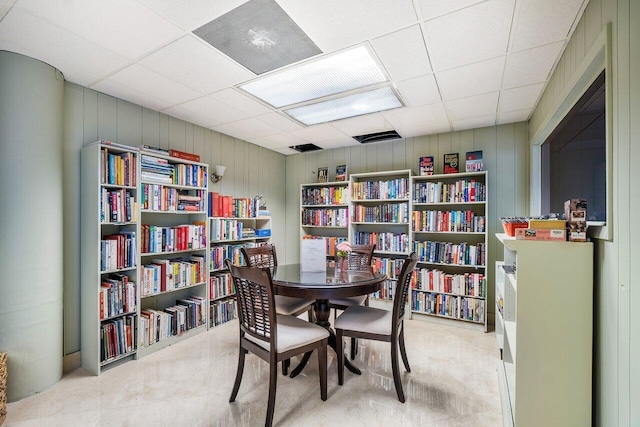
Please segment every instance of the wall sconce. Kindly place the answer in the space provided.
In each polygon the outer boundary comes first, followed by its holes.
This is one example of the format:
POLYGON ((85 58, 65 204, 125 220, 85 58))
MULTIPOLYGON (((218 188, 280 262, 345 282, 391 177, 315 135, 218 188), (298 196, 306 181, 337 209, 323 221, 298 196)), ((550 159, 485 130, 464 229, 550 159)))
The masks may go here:
POLYGON ((210 179, 212 183, 217 183, 222 180, 226 167, 221 165, 215 165, 214 168, 214 172, 210 174, 210 179))

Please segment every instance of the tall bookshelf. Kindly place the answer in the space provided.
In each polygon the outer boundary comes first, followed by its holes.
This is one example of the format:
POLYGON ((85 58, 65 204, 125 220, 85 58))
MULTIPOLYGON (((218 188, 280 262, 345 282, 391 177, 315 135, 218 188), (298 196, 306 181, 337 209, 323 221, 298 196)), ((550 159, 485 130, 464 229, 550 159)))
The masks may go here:
POLYGON ((426 316, 436 321, 457 323, 475 329, 487 330, 486 273, 487 251, 488 184, 486 171, 478 172, 416 176, 411 177, 412 211, 411 218, 412 250, 419 255, 419 262, 412 281, 411 304, 412 317, 426 316))
POLYGON ((498 371, 504 426, 577 425, 591 425, 592 405, 593 255, 593 243, 537 241, 517 240, 504 234, 495 234, 503 250, 503 261, 496 262, 496 337, 502 350, 502 358, 498 371))
POLYGON ((207 199, 208 165, 168 156, 154 151, 140 149, 140 222, 139 226, 140 280, 140 329, 138 335, 138 357, 146 355, 205 331, 208 323, 208 254, 207 199))
POLYGON ((99 375, 103 369, 134 357, 137 351, 136 341, 139 299, 138 211, 139 196, 137 183, 138 175, 139 154, 137 149, 98 141, 82 148, 81 159, 82 188, 81 193, 82 206, 81 217, 81 365, 95 375, 99 375))
POLYGON ((229 271, 223 261, 229 257, 236 265, 245 265, 241 251, 241 247, 251 247, 268 243, 271 237, 271 216, 245 217, 209 217, 210 227, 209 284, 210 306, 210 319, 209 326, 213 327, 237 318, 237 311, 235 299, 235 292, 229 271))
POLYGON ((337 244, 348 239, 349 209, 349 181, 338 181, 337 182, 302 184, 300 195, 300 207, 301 211, 300 224, 301 239, 317 238, 326 240, 327 255, 330 260, 334 257, 337 244))
POLYGON ((410 234, 411 191, 410 186, 411 170, 396 170, 382 172, 351 174, 350 179, 351 196, 350 209, 349 239, 352 244, 376 244, 373 261, 380 271, 387 272, 388 278, 384 284, 383 289, 371 295, 372 299, 380 301, 392 301, 395 292, 397 279, 404 259, 411 251, 410 234))

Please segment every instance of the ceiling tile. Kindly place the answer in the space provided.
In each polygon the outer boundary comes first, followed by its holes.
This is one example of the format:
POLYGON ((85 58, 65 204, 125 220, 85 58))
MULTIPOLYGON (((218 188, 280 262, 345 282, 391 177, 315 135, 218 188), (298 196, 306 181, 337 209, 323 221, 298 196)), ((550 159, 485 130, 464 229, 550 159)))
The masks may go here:
POLYGON ((143 4, 152 9, 162 16, 184 29, 190 31, 228 12, 246 2, 248 0, 218 0, 214 1, 208 0, 138 0, 143 4))
POLYGON ((450 100, 496 91, 501 88, 506 56, 502 56, 497 58, 437 73, 436 78, 444 101, 450 100))
POLYGON ((505 90, 500 94, 499 111, 502 112, 506 112, 527 109, 533 109, 544 87, 544 83, 505 90))
POLYGON ((518 51, 566 39, 584 0, 519 0, 515 12, 511 50, 518 51))
POLYGON ((324 149, 340 148, 341 147, 357 146, 362 145, 357 141, 350 137, 343 137, 338 139, 332 140, 325 140, 321 142, 317 142, 316 144, 324 149))
POLYGON ((396 85, 399 92, 407 106, 414 107, 441 102, 441 96, 433 74, 430 74, 412 79, 399 82, 396 85))
POLYGON ((341 120, 336 121, 332 123, 335 128, 347 135, 352 136, 378 132, 388 130, 392 127, 391 124, 386 121, 381 113, 374 113, 376 114, 371 114, 360 117, 341 120))
POLYGON ((210 46, 190 34, 170 44, 139 61, 140 64, 174 80, 179 81, 202 94, 209 94, 252 78, 256 76, 210 46))
POLYGON ((486 0, 449 0, 445 1, 439 0, 420 0, 419 4, 423 19, 427 20, 459 10, 481 2, 486 0))
POLYGON ((400 133, 403 138, 417 137, 420 136, 451 132, 451 127, 448 122, 444 123, 425 123, 421 125, 413 127, 403 127, 400 133))
POLYGON ((301 138, 307 141, 315 143, 318 142, 322 142, 328 140, 335 140, 343 138, 347 136, 335 128, 328 124, 324 124, 320 125, 315 125, 296 131, 290 133, 301 138))
POLYGON ((160 75, 153 71, 139 65, 134 64, 108 77, 109 80, 134 89, 139 92, 147 94, 163 100, 172 105, 181 103, 201 96, 201 94, 177 82, 160 75))
POLYGON ((218 132, 232 137, 238 139, 245 140, 245 141, 252 137, 251 134, 228 124, 221 125, 212 127, 212 129, 218 132))
POLYGON ((279 134, 271 135, 258 138, 260 140, 265 141, 277 147, 287 147, 306 143, 307 141, 301 138, 295 136, 288 133, 281 133, 279 134))
POLYGON ((546 81, 554 64, 561 53, 564 42, 555 43, 511 54, 508 56, 503 85, 505 89, 529 85, 546 81))
POLYGON ((446 102, 446 106, 451 118, 453 122, 479 117, 491 115, 496 115, 498 100, 499 91, 491 93, 464 98, 446 102))
POLYGON ((66 80, 85 86, 114 71, 127 65, 129 61, 111 52, 21 10, 14 7, 5 17, 0 24, 0 49, 18 53, 38 59, 56 68, 62 72, 66 80))
POLYGON ((303 129, 303 126, 292 120, 276 112, 271 113, 267 114, 256 117, 263 122, 275 127, 281 131, 286 132, 303 129))
POLYGON ((183 103, 180 107, 196 112, 206 111, 208 115, 215 118, 218 124, 233 122, 245 119, 249 117, 248 115, 226 104, 222 103, 207 96, 183 103))
POLYGON ((491 115, 479 117, 470 119, 453 121, 453 127, 455 131, 457 131, 493 126, 496 124, 496 115, 495 114, 491 115))
POLYGON ((526 110, 510 111, 512 112, 500 113, 498 116, 498 124, 504 124, 524 121, 528 120, 533 110, 531 109, 524 109, 526 110))
POLYGON ((262 137, 275 134, 280 133, 280 130, 275 127, 270 125, 255 118, 248 118, 235 122, 227 123, 228 125, 236 128, 245 132, 253 137, 262 137))
POLYGON ((278 2, 285 11, 320 48, 324 53, 342 49, 413 24, 417 22, 412 0, 376 1, 374 6, 370 0, 351 0, 347 1, 339 0, 279 0, 278 2))
POLYGON ((28 11, 48 21, 126 58, 135 59, 183 35, 183 31, 179 28, 138 2, 126 0, 113 0, 107 1, 97 0, 53 1, 29 0, 20 0, 16 6, 28 11))
POLYGON ((212 127, 221 123, 216 118, 212 117, 207 110, 194 111, 180 106, 175 106, 162 110, 162 113, 169 115, 206 128, 212 127))
POLYGON ((422 33, 418 24, 414 26, 395 32, 373 40, 372 44, 382 63, 392 79, 397 81, 404 80, 430 73, 431 69, 422 33))
POLYGON ((432 65, 436 71, 444 70, 504 55, 507 51, 514 4, 514 0, 490 0, 426 22, 425 26, 427 39, 427 48, 431 59, 432 65))
POLYGON ((250 98, 246 95, 233 88, 228 88, 221 91, 211 94, 210 97, 224 103, 228 104, 241 111, 250 115, 259 115, 266 114, 273 111, 272 109, 250 98))
POLYGON ((160 111, 169 107, 170 103, 147 94, 139 92, 134 89, 111 80, 107 79, 100 82, 90 87, 98 91, 142 106, 156 111, 160 111))
POLYGON ((300 153, 292 149, 288 148, 275 148, 277 149, 272 150, 285 155, 291 155, 300 154, 300 153))
POLYGON ((448 119, 444 107, 442 103, 437 103, 435 104, 394 110, 382 113, 387 121, 397 130, 405 128, 413 128, 421 126, 425 123, 444 124, 448 124, 448 119))

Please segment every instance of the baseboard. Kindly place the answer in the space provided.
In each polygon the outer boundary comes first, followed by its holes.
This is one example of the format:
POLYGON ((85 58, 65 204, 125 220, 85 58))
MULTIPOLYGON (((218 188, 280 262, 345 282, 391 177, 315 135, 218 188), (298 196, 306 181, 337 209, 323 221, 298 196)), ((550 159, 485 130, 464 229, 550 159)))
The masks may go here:
POLYGON ((63 374, 66 374, 80 367, 81 365, 80 351, 75 352, 63 357, 63 374))

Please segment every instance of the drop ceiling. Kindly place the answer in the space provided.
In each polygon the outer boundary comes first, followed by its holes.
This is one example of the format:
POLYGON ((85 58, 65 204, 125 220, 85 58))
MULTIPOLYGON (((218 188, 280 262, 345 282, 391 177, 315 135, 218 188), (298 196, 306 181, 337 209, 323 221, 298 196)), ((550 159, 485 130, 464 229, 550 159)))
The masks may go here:
POLYGON ((66 80, 284 154, 296 154, 288 146, 312 143, 326 149, 360 144, 352 136, 379 132, 395 129, 403 138, 528 120, 588 0, 275 0, 278 4, 322 52, 309 60, 361 44, 367 44, 385 69, 404 106, 396 109, 306 127, 241 91, 237 87, 259 77, 192 33, 196 29, 246 3, 242 0, 0 0, 0 49, 27 55, 47 63, 62 71, 66 80))

